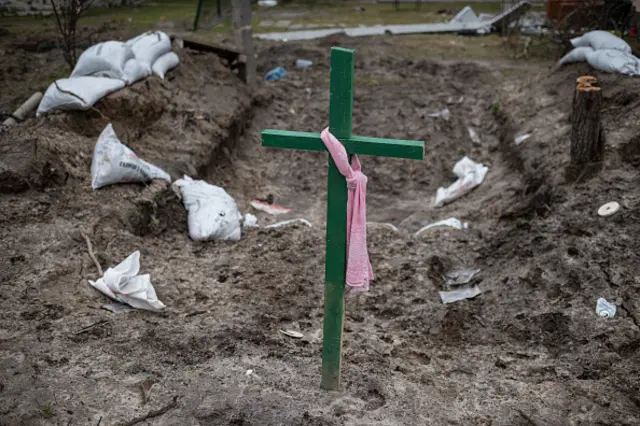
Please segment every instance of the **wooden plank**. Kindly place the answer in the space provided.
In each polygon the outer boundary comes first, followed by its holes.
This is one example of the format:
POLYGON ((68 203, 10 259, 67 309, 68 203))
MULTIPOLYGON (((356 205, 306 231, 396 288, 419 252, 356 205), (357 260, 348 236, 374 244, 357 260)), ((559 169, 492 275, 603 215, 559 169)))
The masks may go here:
POLYGON ((320 133, 315 133, 299 132, 279 130, 264 130, 262 133, 262 145, 268 147, 303 150, 320 151, 325 151, 326 149, 320 138, 320 133))
POLYGON ((423 141, 394 140, 357 136, 352 136, 346 146, 348 152, 361 155, 366 155, 390 157, 422 160, 424 152, 423 141))
MULTIPOLYGON (((423 142, 415 141, 391 140, 376 138, 357 136, 352 136, 349 140, 344 143, 345 147, 350 154, 381 156, 400 158, 415 159, 419 160, 423 159, 423 142)), ((326 149, 320 138, 320 133, 314 133, 274 130, 266 130, 262 132, 262 145, 268 147, 317 151, 325 151, 326 149)))
POLYGON ((202 43, 187 39, 183 39, 183 48, 189 48, 195 50, 215 53, 217 55, 224 59, 226 59, 230 61, 234 61, 238 60, 240 53, 239 51, 229 48, 202 43))

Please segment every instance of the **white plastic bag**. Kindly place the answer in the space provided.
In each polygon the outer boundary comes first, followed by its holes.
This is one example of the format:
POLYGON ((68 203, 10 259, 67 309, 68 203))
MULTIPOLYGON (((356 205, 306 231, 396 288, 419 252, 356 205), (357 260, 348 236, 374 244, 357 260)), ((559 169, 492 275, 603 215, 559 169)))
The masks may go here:
POLYGON ((176 180, 172 185, 182 197, 183 203, 188 212, 188 225, 190 238, 195 241, 218 240, 239 240, 241 236, 241 215, 233 198, 222 188, 207 183, 201 180, 195 180, 185 175, 183 179, 176 180))
POLYGON ((570 63, 578 62, 582 62, 587 60, 587 54, 594 51, 593 47, 587 46, 580 46, 582 47, 577 47, 573 49, 559 60, 558 65, 564 65, 570 63))
POLYGON ((630 54, 628 54, 618 50, 597 50, 587 54, 587 61, 593 68, 610 73, 618 73, 633 76, 640 75, 640 59, 630 54))
POLYGON ((43 98, 39 105, 36 115, 39 116, 47 112, 55 109, 62 110, 86 110, 93 106, 97 101, 111 93, 123 88, 125 84, 123 80, 98 77, 76 77, 78 78, 62 79, 58 80, 50 85, 45 93, 43 98))
POLYGON ((162 302, 158 300, 155 290, 151 282, 149 274, 138 275, 140 268, 140 252, 136 251, 115 267, 106 270, 103 277, 94 282, 89 279, 89 283, 96 289, 112 299, 129 305, 135 308, 153 311, 161 311, 166 307, 162 302))
POLYGON ((459 179, 447 188, 442 187, 438 188, 434 204, 435 207, 440 207, 468 193, 474 188, 482 183, 488 171, 488 167, 474 162, 466 156, 457 162, 452 171, 459 179))
POLYGON ((174 68, 178 65, 180 61, 178 55, 173 52, 169 52, 161 56, 153 63, 152 70, 153 74, 157 75, 163 80, 166 72, 174 68))
POLYGON ((109 41, 94 45, 83 52, 70 76, 72 78, 86 76, 105 77, 125 80, 124 68, 126 62, 134 57, 132 49, 124 43, 115 41, 109 41))
POLYGON ((171 182, 170 176, 165 172, 159 168, 137 157, 135 153, 125 145, 121 143, 114 131, 112 125, 108 124, 99 137, 94 152, 91 166, 92 186, 94 190, 111 184, 120 183, 145 182, 155 179, 161 179, 171 182))
POLYGON ((610 33, 605 31, 598 30, 585 33, 583 36, 572 39, 571 42, 574 47, 584 47, 589 46, 596 50, 602 50, 609 49, 618 50, 630 54, 632 53, 632 49, 625 41, 610 33))
POLYGON ((130 46, 134 54, 136 59, 147 65, 150 69, 156 60, 161 56, 171 51, 171 41, 169 37, 166 33, 159 31, 144 33, 126 42, 126 45, 130 46))
POLYGON ((134 58, 128 60, 125 64, 124 68, 125 80, 127 85, 130 85, 136 82, 149 76, 151 72, 148 66, 142 62, 134 58))

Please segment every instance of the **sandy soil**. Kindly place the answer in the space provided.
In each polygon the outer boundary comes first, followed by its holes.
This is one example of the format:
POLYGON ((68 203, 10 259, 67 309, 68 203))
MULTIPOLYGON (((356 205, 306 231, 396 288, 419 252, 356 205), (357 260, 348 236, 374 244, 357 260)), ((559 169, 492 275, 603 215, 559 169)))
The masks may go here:
MULTIPOLYGON (((640 425, 640 320, 638 250, 639 93, 635 79, 603 75, 607 140, 606 168, 595 178, 579 185, 563 180, 569 149, 569 115, 574 78, 591 70, 580 64, 548 77, 546 65, 420 59, 389 38, 351 39, 338 37, 314 42, 260 45, 260 72, 282 64, 290 71, 283 81, 264 83, 253 95, 213 57, 181 50, 182 63, 165 83, 154 78, 113 95, 96 106, 140 156, 165 168, 174 178, 189 172, 227 189, 245 213, 252 198, 273 194, 277 203, 294 208, 288 217, 306 217, 314 228, 297 225, 274 230, 250 229, 238 243, 194 243, 187 236, 185 211, 169 189, 128 185, 91 191, 89 171, 93 144, 107 121, 97 113, 65 114, 27 122, 0 136, 0 325, 0 423, 11 425, 123 425, 147 413, 169 408, 145 424, 175 425, 640 425), (394 223, 398 232, 374 224, 369 227, 369 247, 376 277, 371 293, 346 297, 342 392, 330 393, 319 390, 320 372, 326 188, 326 154, 260 148, 260 131, 267 128, 319 131, 327 124, 329 47, 335 45, 357 49, 354 134, 426 141, 425 161, 362 157, 368 180, 369 221, 394 223), (89 234, 102 268, 115 265, 136 249, 141 250, 143 272, 150 273, 160 298, 170 307, 164 315, 142 312, 114 314, 99 308, 108 301, 86 283, 97 275, 79 231, 89 234), (491 167, 485 182, 468 196, 438 210, 430 206, 436 188, 453 182, 451 168, 464 154, 491 167), (443 306, 438 296, 444 271, 471 266, 483 269, 476 281, 484 293, 473 300, 443 306), (470 223, 468 231, 438 229, 412 236, 423 224, 453 216, 470 223), (598 318, 594 311, 599 296, 619 305, 615 319, 598 318), (596 216, 597 207, 609 200, 618 200, 624 208, 609 219, 596 216), (298 341, 277 333, 280 328, 298 329, 306 336, 298 341), (296 70, 292 64, 298 57, 315 61, 311 70, 296 70), (533 137, 516 148, 512 136, 536 129, 533 137), (450 121, 427 116, 445 107, 452 111, 450 121), (472 142, 466 127, 476 128, 482 142, 472 142), (153 383, 148 394, 140 388, 153 383)), ((258 213, 261 225, 275 220, 258 213)))

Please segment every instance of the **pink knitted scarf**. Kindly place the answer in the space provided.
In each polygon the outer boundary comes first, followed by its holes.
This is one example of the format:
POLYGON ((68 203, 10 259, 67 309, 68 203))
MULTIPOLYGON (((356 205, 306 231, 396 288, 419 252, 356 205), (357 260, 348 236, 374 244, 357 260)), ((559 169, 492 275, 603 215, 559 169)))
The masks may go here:
POLYGON ((347 213, 347 264, 346 283, 353 292, 364 292, 369 290, 369 281, 373 280, 373 273, 367 249, 366 232, 366 190, 367 178, 361 171, 361 166, 357 156, 353 154, 351 166, 349 162, 347 152, 343 145, 331 134, 327 128, 321 132, 321 139, 332 157, 339 171, 346 179, 348 190, 347 213))

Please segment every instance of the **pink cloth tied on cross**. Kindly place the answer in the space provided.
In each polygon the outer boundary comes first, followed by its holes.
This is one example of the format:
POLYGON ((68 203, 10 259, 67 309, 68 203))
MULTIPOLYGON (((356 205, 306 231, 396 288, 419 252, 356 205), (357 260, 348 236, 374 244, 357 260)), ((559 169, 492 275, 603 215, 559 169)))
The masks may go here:
POLYGON ((372 268, 367 250, 366 229, 366 190, 367 178, 361 171, 361 166, 357 156, 353 154, 350 166, 347 153, 343 145, 326 129, 321 132, 321 138, 341 174, 346 178, 348 190, 347 211, 347 262, 346 283, 353 292, 364 292, 369 290, 369 283, 373 278, 372 268))

